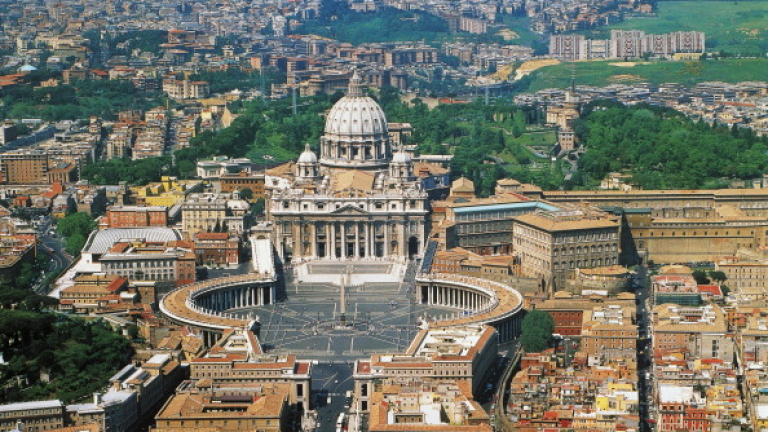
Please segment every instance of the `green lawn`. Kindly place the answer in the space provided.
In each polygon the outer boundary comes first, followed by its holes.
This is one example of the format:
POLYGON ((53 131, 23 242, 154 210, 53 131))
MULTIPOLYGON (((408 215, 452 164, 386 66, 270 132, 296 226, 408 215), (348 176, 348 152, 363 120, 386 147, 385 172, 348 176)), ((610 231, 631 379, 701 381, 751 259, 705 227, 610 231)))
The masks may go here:
POLYGON ((618 83, 627 83, 648 82, 656 84, 667 83, 681 83, 689 87, 704 81, 721 81, 734 83, 746 81, 764 81, 768 76, 768 59, 727 59, 725 60, 711 60, 691 62, 673 61, 662 61, 645 64, 639 63, 632 67, 612 66, 613 61, 577 62, 560 64, 541 68, 533 73, 531 83, 526 91, 533 92, 547 88, 565 88, 570 85, 571 73, 575 69, 576 82, 580 85, 601 86, 618 83))
POLYGON ((555 129, 549 129, 542 131, 530 131, 523 134, 518 140, 520 142, 525 145, 534 146, 552 146, 557 140, 557 135, 555 129))
POLYGON ((630 17, 623 22, 584 33, 590 37, 608 38, 611 29, 632 30, 642 30, 647 33, 660 34, 676 31, 702 31, 706 33, 707 50, 711 52, 723 50, 730 53, 753 55, 765 54, 768 50, 768 1, 750 1, 742 2, 720 1, 658 1, 657 17, 630 17))

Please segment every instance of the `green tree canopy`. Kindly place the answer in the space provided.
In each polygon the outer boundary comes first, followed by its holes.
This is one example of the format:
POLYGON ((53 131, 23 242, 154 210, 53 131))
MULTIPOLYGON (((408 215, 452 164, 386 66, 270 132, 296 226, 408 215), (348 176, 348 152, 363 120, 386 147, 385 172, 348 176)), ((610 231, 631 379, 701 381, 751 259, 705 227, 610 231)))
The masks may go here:
POLYGON ((249 200, 253 198, 253 191, 249 188, 244 188, 239 191, 239 193, 241 198, 247 200, 249 200))
POLYGON ((727 275, 722 271, 710 271, 709 274, 710 278, 715 281, 719 283, 723 283, 724 282, 728 279, 727 275))
POLYGON ((537 310, 533 310, 524 317, 522 323, 522 330, 521 343, 525 352, 540 352, 548 348, 551 337, 555 327, 554 321, 551 315, 545 311, 537 310))
POLYGON ((633 175, 632 181, 646 189, 667 189, 671 188, 690 189, 702 188, 721 179, 748 179, 761 176, 768 166, 768 138, 758 137, 748 129, 743 128, 734 130, 718 125, 710 126, 705 123, 691 121, 682 114, 669 108, 644 105, 626 107, 614 102, 607 103, 601 101, 589 104, 585 109, 582 118, 575 123, 574 130, 587 150, 579 162, 581 186, 590 186, 599 181, 611 172, 627 172, 633 175))
POLYGON ((705 285, 710 283, 710 279, 707 276, 707 272, 703 270, 694 270, 692 274, 698 285, 705 285))

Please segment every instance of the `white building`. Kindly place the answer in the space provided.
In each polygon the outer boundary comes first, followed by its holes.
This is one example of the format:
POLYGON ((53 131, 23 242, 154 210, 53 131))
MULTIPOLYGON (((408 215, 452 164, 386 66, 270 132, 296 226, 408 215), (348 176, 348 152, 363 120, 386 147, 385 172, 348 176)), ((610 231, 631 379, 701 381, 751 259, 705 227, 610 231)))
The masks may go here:
POLYGON ((267 208, 269 218, 274 224, 276 251, 285 260, 394 258, 399 260, 418 255, 424 246, 426 234, 426 216, 428 212, 428 196, 422 182, 430 173, 415 175, 411 158, 402 146, 393 153, 386 117, 380 106, 371 98, 364 95, 360 78, 356 73, 350 81, 348 94, 337 102, 327 115, 324 134, 320 141, 320 158, 307 146, 297 161, 279 166, 268 172, 273 178, 265 185, 271 193, 267 208))

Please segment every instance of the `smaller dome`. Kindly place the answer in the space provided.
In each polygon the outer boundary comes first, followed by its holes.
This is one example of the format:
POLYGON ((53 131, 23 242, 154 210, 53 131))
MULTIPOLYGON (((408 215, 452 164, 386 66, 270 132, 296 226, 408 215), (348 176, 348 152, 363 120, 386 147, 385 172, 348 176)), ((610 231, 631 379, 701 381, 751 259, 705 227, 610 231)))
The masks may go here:
POLYGON ((399 151, 394 154, 392 161, 392 163, 403 164, 407 164, 411 163, 411 158, 407 151, 405 151, 405 150, 402 145, 401 145, 398 150, 399 151))
POLYGON ((39 70, 35 67, 31 65, 27 64, 24 65, 19 68, 20 73, 21 72, 31 72, 39 70))
POLYGON ((298 159, 297 163, 304 164, 313 164, 317 163, 318 159, 316 154, 312 151, 308 143, 305 146, 305 150, 303 151, 298 159))

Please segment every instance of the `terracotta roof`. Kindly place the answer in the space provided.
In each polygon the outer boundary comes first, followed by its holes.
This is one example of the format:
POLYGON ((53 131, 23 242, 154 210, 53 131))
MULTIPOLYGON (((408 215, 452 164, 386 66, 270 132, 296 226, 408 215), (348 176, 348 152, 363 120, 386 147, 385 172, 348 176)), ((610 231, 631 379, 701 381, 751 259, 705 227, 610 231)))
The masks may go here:
POLYGON ((615 228, 619 226, 617 222, 606 219, 559 219, 546 217, 541 214, 532 213, 515 217, 515 221, 524 223, 546 231, 563 231, 583 229, 615 228))
POLYGON ((357 170, 350 170, 337 175, 333 184, 333 190, 340 191, 350 189, 364 191, 372 190, 374 180, 374 176, 366 172, 357 170))

